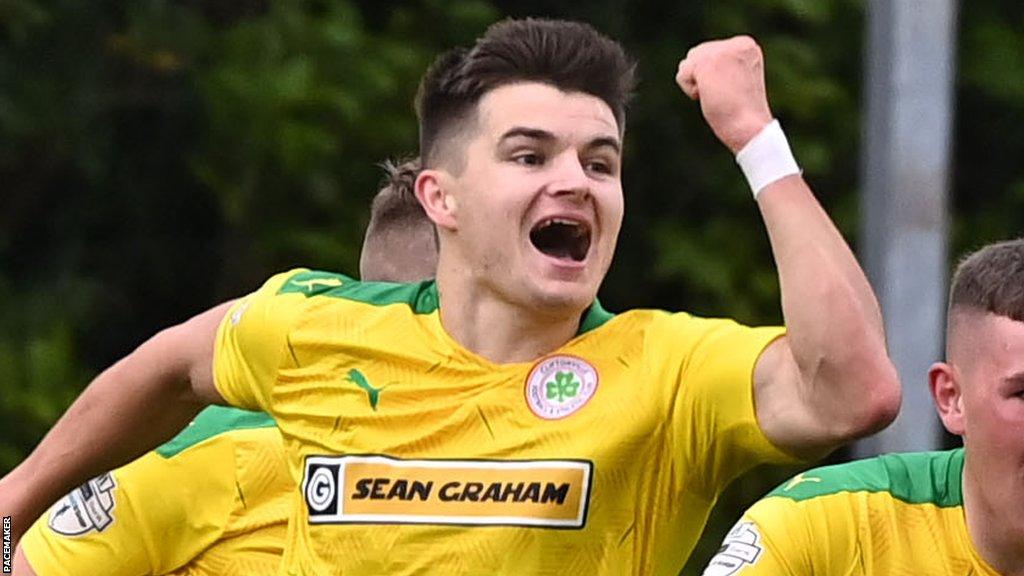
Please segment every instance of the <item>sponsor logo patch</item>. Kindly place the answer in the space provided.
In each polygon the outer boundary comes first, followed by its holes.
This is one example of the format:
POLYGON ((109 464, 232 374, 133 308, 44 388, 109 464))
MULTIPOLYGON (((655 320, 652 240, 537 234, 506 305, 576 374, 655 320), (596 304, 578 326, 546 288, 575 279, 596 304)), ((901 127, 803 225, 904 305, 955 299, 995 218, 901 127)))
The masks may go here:
POLYGON ((343 524, 347 523, 489 525, 582 528, 586 521, 593 465, 587 460, 406 460, 375 456, 309 456, 305 462, 302 489, 311 524, 343 524))
POLYGON ((737 573, 747 566, 755 564, 760 557, 763 551, 760 534, 757 527, 753 522, 746 521, 737 523, 726 536, 721 547, 702 574, 706 576, 729 576, 737 573))
POLYGON ((367 393, 367 400, 372 410, 376 412, 380 394, 386 386, 379 388, 372 386, 368 381, 363 373, 357 369, 350 369, 345 380, 354 384, 367 393))
POLYGON ((584 406, 596 392, 599 378, 596 369, 583 359, 566 355, 558 355, 541 360, 533 367, 526 380, 525 394, 527 403, 534 414, 543 419, 554 420, 569 416, 584 406))
POLYGON ((48 525, 54 532, 67 536, 78 536, 94 530, 101 532, 111 525, 115 519, 113 514, 115 503, 113 492, 117 485, 110 473, 105 473, 89 481, 72 491, 53 506, 48 519, 48 525))

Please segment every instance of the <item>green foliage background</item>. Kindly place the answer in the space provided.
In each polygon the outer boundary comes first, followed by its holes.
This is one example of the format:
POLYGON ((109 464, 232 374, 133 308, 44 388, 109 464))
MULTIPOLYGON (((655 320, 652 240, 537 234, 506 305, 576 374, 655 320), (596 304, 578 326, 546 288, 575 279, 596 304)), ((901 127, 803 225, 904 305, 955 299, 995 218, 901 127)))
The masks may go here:
MULTIPOLYGON (((0 0, 0 471, 7 471, 22 459, 91 378, 150 335, 223 299, 247 292, 272 272, 299 264, 354 273, 369 203, 381 174, 376 162, 416 151, 416 127, 411 102, 419 76, 436 52, 474 39, 488 24, 506 15, 544 15, 586 20, 623 42, 639 61, 641 84, 630 117, 625 174, 628 210, 617 260, 601 294, 610 310, 649 306, 735 317, 749 323, 779 322, 778 286, 763 228, 737 167, 672 81, 677 62, 690 46, 704 39, 740 33, 753 34, 764 47, 772 109, 784 123, 807 177, 849 240, 856 239, 865 2, 854 0, 723 0, 696 2, 597 0, 560 2, 480 0, 371 1, 143 0, 128 2, 57 0, 0 0)), ((976 0, 961 5, 952 214, 952 253, 1024 232, 1024 131, 1013 129, 1024 121, 1024 9, 1012 0, 976 0)), ((783 471, 758 473, 738 483, 725 497, 686 574, 696 574, 740 509, 782 478, 783 471)))

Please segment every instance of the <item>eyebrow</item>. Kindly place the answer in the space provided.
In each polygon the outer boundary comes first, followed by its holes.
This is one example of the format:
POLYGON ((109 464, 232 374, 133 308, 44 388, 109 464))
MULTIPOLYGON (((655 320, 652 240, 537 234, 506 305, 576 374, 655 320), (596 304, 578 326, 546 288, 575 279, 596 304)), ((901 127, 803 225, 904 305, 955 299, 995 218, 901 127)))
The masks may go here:
MULTIPOLYGON (((556 136, 552 133, 546 130, 526 127, 513 127, 504 133, 499 140, 499 144, 509 139, 517 137, 523 137, 546 142, 550 142, 556 140, 556 136)), ((621 146, 617 138, 608 136, 600 136, 591 140, 586 144, 586 148, 590 149, 604 147, 610 147, 617 153, 621 153, 621 146)))

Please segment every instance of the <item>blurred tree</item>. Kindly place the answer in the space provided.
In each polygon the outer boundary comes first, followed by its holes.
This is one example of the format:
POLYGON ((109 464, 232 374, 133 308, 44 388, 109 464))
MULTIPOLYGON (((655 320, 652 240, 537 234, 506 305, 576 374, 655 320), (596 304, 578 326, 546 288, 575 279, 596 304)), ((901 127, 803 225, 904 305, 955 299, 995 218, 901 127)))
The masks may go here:
MULTIPOLYGON (((646 306, 732 316, 749 323, 780 322, 777 281, 760 217, 732 157, 703 124, 697 104, 687 101, 673 83, 677 63, 689 47, 704 39, 748 32, 760 41, 766 56, 769 93, 807 177, 848 239, 856 238, 864 4, 862 0, 720 0, 713 2, 566 0, 554 4, 537 0, 293 0, 141 0, 129 3, 58 0, 0 0, 0 472, 19 462, 90 377, 151 334, 220 300, 244 293, 273 271, 301 265, 354 272, 368 205, 380 176, 376 162, 416 151, 416 126, 411 104, 418 78, 439 50, 468 42, 501 15, 544 15, 585 20, 624 42, 638 60, 641 83, 630 116, 624 176, 628 207, 617 259, 601 295, 612 310, 646 306)), ((1013 0, 980 0, 962 4, 954 192, 953 253, 1024 232, 1024 135, 1012 129, 1024 121, 1024 10, 1013 0)), ((740 509, 783 478, 785 471, 756 472, 727 492, 685 574, 697 574, 740 509)))
POLYGON ((91 377, 154 332, 221 300, 251 290, 269 273, 299 264, 355 272, 368 206, 382 174, 376 164, 388 157, 416 152, 417 139, 412 100, 420 74, 439 50, 470 41, 498 16, 486 1, 470 0, 396 3, 385 11, 351 2, 179 2, 148 0, 133 3, 14 0, 0 4, 0 293, 0 471, 18 463, 91 377))
POLYGON ((951 251, 954 257, 993 241, 1024 236, 1024 133, 1014 128, 1024 124, 1024 5, 1018 2, 969 2, 961 6, 959 82, 957 97, 952 235, 951 251))

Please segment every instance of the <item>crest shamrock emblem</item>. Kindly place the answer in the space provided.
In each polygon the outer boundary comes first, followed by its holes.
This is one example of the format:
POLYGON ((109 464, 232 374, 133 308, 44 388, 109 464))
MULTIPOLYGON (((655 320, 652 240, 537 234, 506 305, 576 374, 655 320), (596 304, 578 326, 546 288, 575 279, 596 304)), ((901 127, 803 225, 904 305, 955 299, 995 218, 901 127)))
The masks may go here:
POLYGON ((576 379, 572 372, 557 372, 553 381, 546 382, 546 397, 550 400, 554 399, 558 402, 564 402, 566 398, 571 398, 577 396, 580 386, 580 382, 576 379))
POLYGON ((527 377, 525 394, 528 406, 540 418, 551 420, 567 417, 583 407, 596 391, 598 383, 598 374, 595 368, 585 360, 572 356, 560 355, 543 359, 534 366, 527 377))

